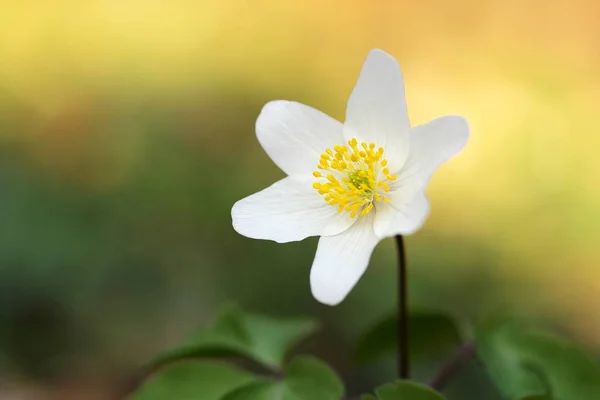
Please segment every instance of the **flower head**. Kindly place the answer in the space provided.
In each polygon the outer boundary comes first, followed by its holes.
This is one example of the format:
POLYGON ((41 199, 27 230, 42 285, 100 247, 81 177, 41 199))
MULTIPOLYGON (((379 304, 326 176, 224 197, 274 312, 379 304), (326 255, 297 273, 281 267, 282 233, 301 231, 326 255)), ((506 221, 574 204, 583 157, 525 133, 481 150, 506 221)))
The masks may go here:
POLYGON ((298 241, 310 236, 321 236, 310 274, 311 291, 318 301, 332 306, 341 302, 355 285, 366 269, 372 252, 379 241, 390 236, 412 234, 422 226, 429 212, 429 201, 424 193, 431 176, 439 165, 460 151, 467 142, 469 134, 467 123, 462 117, 448 115, 411 129, 406 108, 403 80, 399 66, 394 58, 380 50, 372 50, 368 56, 347 105, 346 120, 343 124, 315 109, 299 103, 287 101, 273 101, 265 105, 256 122, 257 137, 267 154, 288 176, 265 189, 237 202, 232 209, 233 228, 247 237, 285 242, 298 241))

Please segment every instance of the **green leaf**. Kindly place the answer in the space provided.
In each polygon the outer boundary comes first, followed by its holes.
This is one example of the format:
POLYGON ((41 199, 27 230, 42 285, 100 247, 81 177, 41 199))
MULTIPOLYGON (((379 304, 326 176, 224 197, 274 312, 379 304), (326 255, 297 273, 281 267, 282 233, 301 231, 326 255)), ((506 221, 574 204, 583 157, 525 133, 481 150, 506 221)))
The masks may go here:
MULTIPOLYGON (((409 323, 409 334, 411 355, 416 356, 435 353, 459 345, 461 341, 461 333, 452 319, 448 316, 440 313, 420 311, 411 313, 409 323)), ((372 362, 384 356, 395 354, 397 343, 397 315, 392 315, 382 320, 372 327, 359 339, 355 352, 355 357, 359 363, 367 363, 372 362)))
POLYGON ((476 333, 476 340, 479 358, 484 362, 492 379, 501 391, 510 398, 518 398, 548 393, 560 400, 600 400, 600 368, 580 347, 566 340, 547 333, 535 331, 511 321, 503 320, 491 320, 479 327, 476 333))
POLYGON ((244 386, 225 395, 221 400, 279 400, 288 399, 288 397, 284 397, 284 390, 277 384, 270 381, 263 381, 254 383, 244 386))
POLYGON ((430 388, 421 384, 409 381, 396 381, 398 382, 388 384, 378 387, 375 391, 377 397, 371 396, 363 396, 363 400, 367 399, 368 400, 444 400, 444 398, 441 394, 430 388))
POLYGON ((237 388, 258 380, 254 375, 230 365, 213 361, 182 361, 170 365, 160 370, 148 379, 129 399, 134 400, 164 400, 168 399, 187 400, 219 400, 227 393, 237 388))
POLYGON ((192 357, 219 356, 244 356, 259 362, 268 367, 278 370, 283 366, 286 354, 290 347, 311 334, 316 330, 318 325, 314 320, 301 318, 281 320, 259 315, 243 313, 238 307, 229 306, 222 311, 211 327, 199 330, 190 335, 182 344, 154 359, 154 365, 161 365, 179 359, 192 357))
POLYGON ((221 400, 340 400, 344 393, 344 387, 336 373, 320 360, 309 356, 298 356, 287 367, 284 377, 278 381, 269 381, 255 382, 235 390, 222 398, 221 400))
POLYGON ((551 396, 549 395, 544 394, 542 395, 533 395, 522 398, 519 400, 553 400, 551 396))

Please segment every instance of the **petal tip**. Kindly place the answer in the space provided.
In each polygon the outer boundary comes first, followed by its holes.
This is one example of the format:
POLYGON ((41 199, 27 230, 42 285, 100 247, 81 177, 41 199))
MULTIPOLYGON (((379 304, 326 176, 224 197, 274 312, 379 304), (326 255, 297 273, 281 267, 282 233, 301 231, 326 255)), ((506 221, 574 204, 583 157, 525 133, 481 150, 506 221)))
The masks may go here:
POLYGON ((341 303, 345 299, 351 288, 346 291, 341 291, 336 287, 336 283, 331 276, 322 276, 323 271, 318 272, 314 263, 310 273, 310 286, 313 297, 320 303, 330 306, 335 306, 341 303))
POLYGON ((382 239, 386 238, 386 232, 389 228, 389 224, 387 220, 386 221, 375 223, 373 227, 375 235, 381 239, 382 239))
POLYGON ((454 122, 457 126, 458 129, 462 130, 465 135, 469 136, 470 131, 470 127, 468 122, 466 118, 464 116, 458 115, 453 115, 448 117, 451 118, 456 122, 454 122))
POLYGON ((343 301, 346 296, 340 296, 336 293, 330 290, 324 290, 323 287, 317 288, 321 285, 316 285, 311 282, 311 292, 314 298, 320 303, 329 306, 334 306, 338 305, 343 301))
POLYGON ((252 237, 247 234, 243 228, 243 224, 241 224, 241 219, 242 219, 240 214, 241 210, 239 209, 243 206, 244 199, 240 199, 232 206, 231 213, 231 220, 232 228, 239 234, 246 237, 252 237))
POLYGON ((388 59, 394 60, 392 61, 397 62, 396 60, 392 55, 385 51, 379 48, 373 48, 373 49, 369 51, 367 58, 376 57, 388 59))
POLYGON ((266 124, 270 124, 267 121, 272 119, 273 115, 271 114, 281 112, 285 107, 289 101, 283 100, 274 100, 270 101, 263 105, 256 120, 255 126, 257 135, 261 136, 260 135, 261 128, 266 124))
POLYGON ((395 57, 381 49, 375 48, 370 51, 367 56, 363 65, 364 66, 368 65, 372 68, 377 68, 375 69, 384 68, 389 68, 401 70, 400 66, 398 62, 395 57))
POLYGON ((381 214, 382 218, 377 219, 374 225, 374 233, 381 239, 398 235, 410 236, 420 230, 427 220, 430 214, 430 203, 429 199, 425 193, 421 193, 415 197, 413 201, 409 203, 403 203, 396 207, 389 207, 383 210, 384 214, 381 214))
POLYGON ((456 153, 462 151, 466 145, 470 137, 470 127, 467 119, 462 116, 456 115, 448 117, 454 125, 453 130, 455 135, 456 145, 456 153))

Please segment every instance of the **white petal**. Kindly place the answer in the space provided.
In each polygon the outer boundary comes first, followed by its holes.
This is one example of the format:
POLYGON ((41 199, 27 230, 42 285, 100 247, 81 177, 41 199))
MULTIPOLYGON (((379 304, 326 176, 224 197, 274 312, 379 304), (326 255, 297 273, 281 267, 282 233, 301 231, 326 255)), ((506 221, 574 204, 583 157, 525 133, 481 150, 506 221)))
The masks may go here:
POLYGON ((381 50, 376 49, 370 52, 364 64, 357 83, 348 102, 344 127, 344 135, 347 141, 355 136, 360 141, 374 142, 385 149, 384 157, 388 159, 390 171, 394 173, 400 169, 404 163, 408 154, 410 141, 409 136, 410 124, 407 112, 403 79, 399 65, 393 57, 381 50))
POLYGON ((256 122, 256 132, 259 141, 266 152, 279 168, 289 175, 300 174, 309 174, 316 170, 321 154, 329 147, 344 143, 343 132, 343 126, 340 122, 313 108, 296 102, 279 100, 267 103, 263 108, 256 122))
POLYGON ((384 203, 377 203, 374 227, 375 234, 380 238, 394 236, 399 234, 406 235, 412 234, 420 228, 427 218, 430 208, 430 204, 428 199, 424 193, 420 193, 415 196, 407 197, 401 189, 390 194, 390 202, 386 204, 384 203))
POLYGON ((378 203, 376 207, 376 217, 374 225, 374 229, 377 235, 382 238, 399 234, 412 234, 422 226, 429 213, 429 201, 424 192, 433 173, 442 163, 460 151, 465 145, 469 136, 468 126, 464 118, 456 116, 446 116, 413 128, 410 132, 411 143, 409 156, 404 166, 398 174, 398 179, 392 186, 392 191, 388 194, 391 201, 387 204, 378 203))
POLYGON ((372 226, 374 213, 370 212, 367 216, 361 217, 351 228, 336 236, 323 237, 320 239, 310 275, 310 279, 312 294, 319 302, 330 305, 335 305, 341 302, 355 285, 367 268, 372 252, 380 239, 374 234, 372 226))
POLYGON ((463 149, 469 137, 469 128, 465 119, 458 116, 444 116, 436 119, 428 123, 414 127, 410 132, 410 153, 403 168, 398 174, 398 180, 393 184, 394 188, 400 187, 407 197, 411 197, 410 193, 415 194, 425 189, 434 171, 444 162, 463 149))
POLYGON ((281 243, 301 240, 309 236, 332 235, 342 232, 350 227, 354 222, 346 213, 339 214, 334 206, 329 205, 312 187, 313 178, 293 176, 284 178, 262 191, 247 197, 235 203, 232 209, 232 221, 234 229, 239 233, 250 238, 271 240, 281 243))

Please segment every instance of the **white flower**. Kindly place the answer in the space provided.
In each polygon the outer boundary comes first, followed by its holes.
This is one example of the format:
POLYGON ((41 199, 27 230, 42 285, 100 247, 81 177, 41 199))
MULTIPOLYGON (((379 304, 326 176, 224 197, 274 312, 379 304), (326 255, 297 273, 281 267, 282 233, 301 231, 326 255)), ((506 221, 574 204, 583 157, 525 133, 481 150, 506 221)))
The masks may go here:
POLYGON ((315 298, 324 304, 335 305, 341 302, 355 285, 366 269, 372 252, 379 241, 390 236, 412 234, 421 227, 429 212, 429 202, 425 190, 432 174, 439 165, 460 151, 469 139, 468 125, 462 117, 446 116, 412 128, 407 114, 402 75, 396 59, 377 48, 369 53, 347 105, 346 120, 344 124, 309 106, 289 101, 273 101, 265 105, 256 122, 257 137, 267 154, 288 176, 265 189, 239 201, 232 208, 233 227, 239 233, 250 238, 273 240, 280 243, 301 240, 310 236, 321 236, 310 274, 311 289, 315 298))

